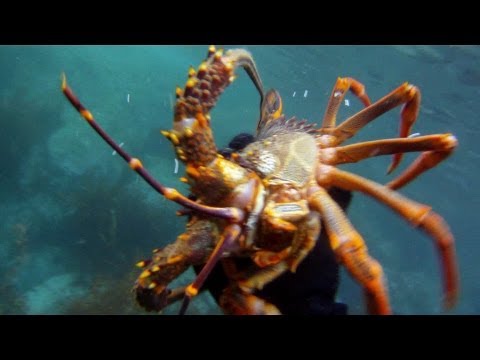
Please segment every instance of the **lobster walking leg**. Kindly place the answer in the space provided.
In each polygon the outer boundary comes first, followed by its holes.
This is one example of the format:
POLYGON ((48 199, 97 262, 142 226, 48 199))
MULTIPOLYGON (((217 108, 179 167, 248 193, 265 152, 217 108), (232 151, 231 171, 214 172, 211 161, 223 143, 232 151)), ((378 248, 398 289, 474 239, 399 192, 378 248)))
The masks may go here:
POLYGON ((453 136, 451 136, 453 144, 451 148, 444 151, 430 151, 422 152, 412 164, 402 173, 396 178, 385 185, 392 190, 396 190, 404 186, 413 180, 421 174, 426 171, 434 167, 447 158, 452 152, 457 143, 453 136))
POLYGON ((364 241, 361 236, 353 227, 340 207, 328 194, 323 188, 318 187, 310 189, 313 193, 310 195, 309 202, 314 209, 320 212, 325 225, 332 249, 336 255, 339 261, 343 263, 349 272, 364 288, 367 300, 367 304, 371 313, 378 314, 390 314, 391 312, 386 284, 381 265, 369 255, 364 241))
MULTIPOLYGON (((421 97, 420 92, 416 86, 405 83, 384 97, 351 117, 333 129, 326 129, 325 133, 335 137, 332 146, 340 144, 355 135, 359 130, 378 117, 388 111, 402 104, 405 104, 402 110, 399 134, 400 137, 407 137, 418 115, 421 97)), ((399 164, 403 154, 398 153, 393 156, 392 162, 387 171, 388 174, 393 171, 399 164)))
POLYGON ((438 164, 449 156, 457 146, 457 139, 451 134, 439 134, 437 135, 430 135, 413 138, 405 138, 389 139, 365 142, 339 147, 320 150, 320 160, 323 164, 330 165, 334 165, 357 162, 369 157, 408 152, 423 151, 411 165, 408 169, 386 185, 392 189, 397 189, 404 186, 424 172, 430 169, 438 164))
POLYGON ((452 307, 456 302, 458 294, 458 272, 453 235, 452 235, 448 226, 441 216, 432 211, 430 207, 413 201, 393 190, 359 176, 340 170, 328 165, 319 165, 317 179, 322 186, 336 186, 346 190, 355 191, 360 191, 373 197, 391 208, 403 217, 415 227, 419 227, 432 237, 434 241, 439 253, 444 275, 444 303, 447 308, 452 307))
POLYGON ((214 267, 223 255, 225 251, 229 251, 231 249, 241 232, 241 227, 236 224, 231 224, 226 227, 221 237, 211 255, 198 275, 193 283, 186 287, 185 292, 185 296, 180 311, 180 315, 184 314, 192 298, 197 295, 199 290, 214 267))
POLYGON ((316 242, 321 230, 321 223, 319 215, 316 213, 310 213, 305 223, 301 225, 295 235, 293 242, 292 241, 291 253, 287 261, 290 266, 290 271, 295 272, 298 266, 305 258, 311 251, 315 246, 316 242))
POLYGON ((338 78, 330 96, 327 106, 322 125, 322 130, 325 129, 334 127, 336 124, 336 118, 340 105, 341 105, 347 91, 349 90, 356 96, 360 99, 365 106, 369 106, 371 103, 369 98, 365 91, 365 86, 353 78, 347 77, 345 78, 338 78))
POLYGON ((208 259, 214 247, 219 231, 216 225, 211 221, 194 217, 188 224, 186 232, 178 236, 175 242, 167 246, 161 250, 155 250, 152 259, 141 261, 136 265, 144 269, 137 280, 135 286, 136 299, 140 305, 149 311, 159 311, 172 302, 178 297, 178 290, 172 292, 167 289, 168 284, 180 275, 191 265, 202 264, 208 259))
POLYGON ((225 289, 220 298, 220 304, 226 313, 234 315, 236 314, 257 315, 279 315, 280 312, 276 306, 252 294, 256 290, 260 290, 267 284, 279 277, 289 269, 289 265, 284 260, 278 263, 259 269, 250 269, 241 274, 236 276, 237 280, 230 286, 225 289))
POLYGON ((243 292, 234 286, 230 286, 225 289, 222 294, 219 301, 220 305, 225 312, 230 315, 281 315, 279 309, 274 305, 254 295, 243 292))

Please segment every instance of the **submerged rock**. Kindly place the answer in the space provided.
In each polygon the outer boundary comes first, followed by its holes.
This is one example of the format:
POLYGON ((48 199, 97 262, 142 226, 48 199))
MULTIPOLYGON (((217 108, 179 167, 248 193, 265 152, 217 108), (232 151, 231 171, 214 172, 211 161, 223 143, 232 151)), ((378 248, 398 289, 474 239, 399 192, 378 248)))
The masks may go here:
POLYGON ((86 295, 86 289, 78 285, 76 274, 66 273, 59 275, 53 276, 44 282, 36 286, 25 295, 27 314, 58 314, 58 307, 64 303, 86 295))

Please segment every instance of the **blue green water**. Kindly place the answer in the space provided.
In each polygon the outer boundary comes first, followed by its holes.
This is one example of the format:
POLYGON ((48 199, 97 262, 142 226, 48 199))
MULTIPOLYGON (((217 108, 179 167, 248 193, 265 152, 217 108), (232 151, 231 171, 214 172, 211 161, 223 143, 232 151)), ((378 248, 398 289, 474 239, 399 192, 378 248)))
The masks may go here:
MULTIPOLYGON (((166 185, 187 192, 178 179, 183 169, 174 175, 174 154, 170 143, 158 131, 170 128, 175 86, 184 84, 189 64, 197 66, 205 56, 207 46, 0 46, 0 152, 3 160, 0 169, 0 314, 145 314, 134 302, 131 288, 138 271, 133 265, 139 260, 150 256, 152 249, 169 244, 184 228, 184 220, 175 216, 178 206, 167 201, 151 190, 91 129, 67 102, 60 90, 60 73, 65 72, 72 88, 106 130, 130 153, 140 158, 156 177, 166 185)), ((232 45, 225 48, 244 47, 253 53, 266 88, 276 87, 283 96, 285 113, 320 123, 333 85, 338 76, 352 76, 364 83, 371 99, 375 101, 406 81, 416 84, 422 92, 422 107, 413 131, 425 134, 453 132, 459 141, 459 147, 450 158, 403 189, 402 193, 415 200, 432 206, 449 224, 456 239, 461 279, 460 301, 451 314, 480 314, 480 286, 478 264, 480 256, 478 213, 480 202, 478 183, 480 112, 480 46, 248 46, 232 45)), ((356 194, 349 213, 352 222, 365 239, 371 254, 381 262, 387 275, 391 300, 395 312, 402 314, 443 314, 441 303, 441 274, 437 254, 430 239, 379 203, 361 194, 356 194)), ((218 147, 225 146, 234 134, 254 131, 258 115, 258 95, 247 76, 240 71, 238 78, 224 94, 211 115, 218 147)), ((353 141, 394 137, 397 133, 400 109, 396 108, 368 125, 353 141)), ((385 173, 391 158, 377 157, 344 168, 382 183, 391 179, 385 173)), ((362 291, 343 271, 339 299, 348 304, 352 314, 364 314, 362 291)), ((217 314, 221 312, 205 293, 193 302, 191 313, 217 314)), ((362 108, 356 98, 347 94, 350 106, 342 106, 339 118, 344 118, 362 108)), ((183 284, 194 278, 189 271, 176 284, 183 284)), ((399 171, 415 158, 409 153, 399 171)))

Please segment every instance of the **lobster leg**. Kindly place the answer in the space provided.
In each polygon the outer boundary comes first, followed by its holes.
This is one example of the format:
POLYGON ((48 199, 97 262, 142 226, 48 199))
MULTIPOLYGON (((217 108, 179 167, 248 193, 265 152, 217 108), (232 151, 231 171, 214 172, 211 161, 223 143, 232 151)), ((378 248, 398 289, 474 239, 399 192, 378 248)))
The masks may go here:
POLYGON ((353 227, 340 207, 328 194, 324 189, 317 186, 310 189, 312 193, 309 197, 309 202, 312 208, 320 212, 325 225, 332 249, 341 263, 343 263, 351 275, 361 284, 365 291, 369 312, 376 314, 390 314, 391 312, 385 280, 382 268, 380 264, 368 254, 367 248, 361 236, 353 227))
POLYGON ((62 90, 64 94, 69 101, 88 123, 130 166, 136 172, 154 189, 169 200, 173 201, 185 207, 207 215, 223 218, 235 222, 241 221, 244 217, 244 212, 239 209, 231 207, 219 208, 199 204, 189 199, 181 194, 175 189, 166 187, 154 179, 148 171, 143 166, 139 159, 132 157, 117 144, 100 126, 95 120, 91 112, 84 107, 67 84, 65 75, 63 75, 62 86, 62 90))
POLYGON ((288 270, 289 266, 284 260, 279 263, 259 269, 258 268, 250 269, 243 273, 235 283, 225 289, 219 301, 220 305, 225 312, 229 314, 240 315, 278 315, 280 312, 277 307, 254 295, 253 291, 262 289, 264 285, 269 283, 281 275, 288 270))
MULTIPOLYGON (((237 277, 239 272, 236 265, 234 260, 231 258, 224 258, 221 259, 224 272, 227 278, 235 280, 237 277)), ((167 301, 168 301, 168 305, 172 304, 180 300, 184 299, 187 286, 179 286, 179 287, 172 289, 169 293, 167 301)), ((199 293, 200 293, 206 290, 205 286, 199 289, 199 293)))
MULTIPOLYGON (((404 186, 410 182, 424 172, 434 167, 449 156, 453 150, 453 148, 443 151, 428 151, 421 153, 413 163, 402 173, 396 178, 385 185, 392 190, 396 190, 404 186)), ((455 143, 454 147, 456 147, 456 139, 455 143)))
MULTIPOLYGON (((298 266, 314 247, 321 230, 321 223, 318 214, 314 213, 310 213, 306 217, 305 221, 296 226, 286 220, 278 218, 271 217, 270 220, 279 231, 283 228, 279 227, 278 228, 279 220, 291 226, 295 226, 296 230, 293 238, 292 245, 279 252, 273 251, 259 250, 254 253, 252 260, 261 268, 276 264, 282 261, 286 261, 289 266, 291 272, 295 272, 298 266)), ((283 230, 288 232, 288 229, 283 230)))
POLYGON ((448 157, 457 146, 457 140, 453 135, 449 134, 434 135, 422 136, 414 138, 401 138, 364 142, 340 147, 324 149, 320 150, 320 160, 323 164, 330 165, 336 165, 346 163, 353 163, 370 157, 391 154, 418 151, 424 151, 417 158, 413 164, 399 176, 386 185, 392 189, 397 189, 405 185, 424 172, 433 167, 448 157))
POLYGON ((444 303, 447 308, 452 307, 456 302, 458 295, 458 272, 455 253, 454 238, 450 231, 448 226, 441 216, 432 211, 430 207, 413 201, 403 196, 399 193, 386 187, 364 178, 338 169, 328 165, 319 165, 317 176, 317 180, 321 186, 336 186, 346 190, 359 191, 371 196, 388 206, 398 213, 414 226, 420 228, 432 237, 439 252, 442 266, 443 267, 444 291, 445 296, 444 303))
POLYGON ((356 96, 360 99, 365 106, 369 106, 371 103, 369 98, 365 91, 365 86, 358 81, 349 77, 344 78, 338 78, 333 89, 327 105, 326 111, 324 117, 321 130, 334 127, 336 123, 336 118, 339 108, 342 103, 347 91, 349 90, 356 96))
POLYGON ((220 305, 224 312, 230 315, 280 315, 280 312, 276 306, 254 295, 243 292, 233 285, 224 290, 219 300, 220 305))
POLYGON ((186 311, 191 299, 198 294, 199 290, 214 267, 224 254, 224 252, 230 250, 241 233, 241 227, 236 224, 231 224, 224 228, 224 232, 215 247, 211 255, 198 275, 192 284, 188 285, 185 290, 185 296, 180 311, 180 315, 183 315, 186 311))
MULTIPOLYGON (((332 146, 340 144, 353 136, 362 128, 376 118, 388 111, 402 104, 405 104, 402 110, 399 134, 400 137, 407 137, 418 115, 421 97, 420 92, 416 86, 405 83, 381 99, 351 117, 333 129, 320 130, 320 132, 334 137, 332 146)), ((393 157, 392 162, 387 171, 388 174, 393 171, 399 164, 402 157, 402 153, 396 153, 393 157)))
POLYGON ((281 260, 281 262, 261 269, 253 272, 252 274, 245 274, 241 277, 244 279, 238 281, 238 287, 246 293, 251 293, 255 290, 260 290, 268 283, 272 281, 289 269, 287 262, 281 260))
POLYGON ((310 252, 314 248, 321 229, 321 223, 320 218, 317 213, 310 213, 304 224, 301 226, 299 228, 295 235, 294 239, 292 243, 291 253, 288 257, 287 262, 290 266, 290 271, 295 273, 298 266, 310 252))
POLYGON ((214 247, 219 231, 216 225, 212 222, 208 220, 194 218, 188 223, 186 232, 178 236, 175 242, 167 246, 161 250, 155 250, 152 259, 141 261, 136 265, 144 270, 136 280, 135 289, 137 302, 148 311, 159 311, 172 302, 178 297, 178 291, 170 292, 167 288, 168 284, 186 270, 189 266, 204 263, 209 257, 214 247))

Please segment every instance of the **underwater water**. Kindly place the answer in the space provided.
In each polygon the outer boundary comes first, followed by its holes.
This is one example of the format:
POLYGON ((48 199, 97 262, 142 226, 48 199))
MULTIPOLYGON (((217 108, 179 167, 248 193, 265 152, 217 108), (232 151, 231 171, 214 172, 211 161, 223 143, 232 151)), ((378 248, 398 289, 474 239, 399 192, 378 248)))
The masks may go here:
MULTIPOLYGON (((151 189, 93 131, 66 100, 60 90, 60 73, 65 72, 74 91, 108 133, 131 154, 138 157, 160 182, 187 193, 187 189, 178 179, 184 168, 175 174, 175 157, 171 144, 158 131, 172 126, 175 85, 184 85, 189 65, 197 66, 205 57, 207 46, 0 46, 0 153, 3 159, 0 169, 0 314, 147 314, 134 303, 131 288, 140 271, 133 264, 151 255, 151 250, 171 243, 184 229, 186 220, 175 215, 180 206, 166 200, 151 189)), ((351 221, 364 238, 371 254, 382 264, 387 277, 393 311, 400 314, 480 314, 480 286, 478 264, 480 256, 478 213, 480 202, 478 179, 480 120, 480 46, 231 46, 225 48, 244 47, 252 52, 266 88, 275 88, 283 95, 285 113, 320 123, 332 88, 338 76, 351 76, 364 83, 371 100, 375 101, 406 81, 418 85, 422 94, 421 110, 413 131, 423 135, 452 132, 460 142, 458 148, 448 159, 400 191, 410 198, 429 205, 447 221, 456 239, 461 291, 458 306, 446 313, 442 307, 441 269, 432 240, 381 204, 362 194, 355 194, 349 213, 351 221)), ((212 112, 212 122, 217 145, 222 148, 238 132, 254 132, 258 116, 258 94, 247 76, 239 70, 237 79, 225 92, 212 112)), ((408 153, 394 175, 385 175, 390 156, 372 158, 343 168, 381 183, 387 183, 416 157, 408 153)), ((398 130, 400 108, 396 108, 370 123, 348 143, 395 137, 398 130)), ((343 270, 338 298, 349 305, 351 314, 365 314, 362 290, 343 270)), ((189 314, 221 314, 207 292, 193 300, 189 314)), ((349 93, 346 97, 350 106, 341 106, 339 121, 361 109, 360 102, 349 93)), ((193 279, 193 271, 188 271, 172 285, 186 284, 193 279)), ((166 309, 165 314, 176 313, 176 305, 166 309)))

